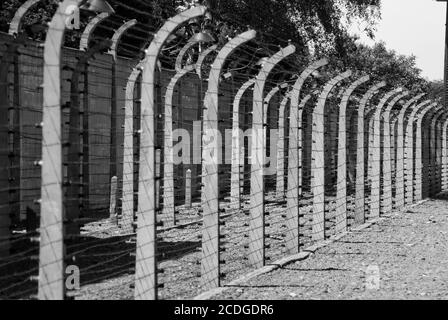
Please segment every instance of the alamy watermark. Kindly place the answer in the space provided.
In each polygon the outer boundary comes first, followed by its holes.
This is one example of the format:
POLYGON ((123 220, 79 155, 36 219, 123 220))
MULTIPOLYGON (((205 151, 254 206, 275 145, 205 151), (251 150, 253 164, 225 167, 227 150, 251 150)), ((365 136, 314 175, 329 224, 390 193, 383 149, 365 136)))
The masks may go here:
MULTIPOLYGON (((185 164, 183 165, 213 165, 226 164, 231 165, 237 156, 240 164, 244 165, 244 158, 247 157, 247 164, 260 164, 265 167, 264 172, 265 175, 271 175, 275 174, 277 169, 279 133, 278 129, 273 129, 269 130, 269 142, 269 146, 262 142, 263 149, 269 148, 269 156, 266 155, 266 150, 263 151, 264 156, 260 160, 256 155, 252 157, 252 140, 254 137, 254 132, 251 128, 245 131, 232 129, 228 129, 224 130, 224 136, 220 130, 210 129, 205 129, 202 135, 202 121, 194 121, 192 135, 187 129, 175 129, 172 133, 173 146, 172 151, 172 163, 175 165, 185 164), (244 152, 246 144, 248 152, 245 156, 244 152)), ((268 133, 268 130, 263 129, 255 133, 255 137, 259 137, 261 141, 265 141, 268 133)), ((171 138, 167 135, 166 139, 171 138)))
POLYGON ((80 28, 80 11, 77 5, 70 5, 65 9, 65 13, 68 17, 66 19, 66 28, 69 30, 79 30, 80 28))

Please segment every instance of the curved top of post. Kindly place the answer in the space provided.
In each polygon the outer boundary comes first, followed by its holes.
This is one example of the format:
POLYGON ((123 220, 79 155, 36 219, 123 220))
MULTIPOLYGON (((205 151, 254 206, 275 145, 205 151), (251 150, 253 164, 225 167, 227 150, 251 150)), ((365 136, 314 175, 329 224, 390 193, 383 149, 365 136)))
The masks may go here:
MULTIPOLYGON (((271 89, 271 91, 267 94, 265 99, 265 103, 269 103, 274 96, 282 89, 284 89, 288 87, 288 83, 286 82, 283 83, 271 89)), ((289 95, 289 92, 288 93, 289 95)))
POLYGON ((318 99, 318 103, 315 110, 315 113, 320 114, 324 114, 325 103, 328 96, 334 87, 340 82, 348 78, 352 75, 352 70, 348 70, 338 75, 329 81, 328 81, 320 95, 318 99))
MULTIPOLYGON (((421 109, 422 108, 431 103, 433 103, 433 101, 431 100, 425 100, 413 108, 411 113, 410 115, 410 119, 413 119, 415 116, 421 109)), ((409 122, 412 123, 412 121, 409 122)))
POLYGON ((342 100, 340 104, 340 113, 343 113, 345 116, 345 113, 350 97, 356 89, 357 88, 361 85, 369 81, 370 80, 370 76, 363 76, 351 84, 349 88, 344 91, 342 100))
POLYGON ((22 22, 23 17, 24 17, 29 10, 41 1, 42 0, 28 0, 19 7, 15 13, 15 14, 10 24, 9 31, 7 32, 11 35, 17 35, 21 32, 22 22))
POLYGON ((277 87, 272 88, 270 92, 266 95, 265 99, 265 103, 268 104, 269 104, 272 99, 280 90, 280 86, 275 86, 277 87))
POLYGON ((131 73, 129 77, 128 78, 127 86, 127 90, 133 90, 134 86, 134 84, 137 80, 137 79, 140 75, 142 71, 142 69, 144 62, 142 61, 134 68, 133 68, 131 73))
POLYGON ((82 50, 86 51, 89 45, 89 43, 93 33, 99 24, 103 22, 106 19, 111 16, 111 13, 104 12, 99 14, 92 19, 87 25, 81 37, 80 41, 80 45, 79 49, 82 50))
POLYGON ((216 45, 212 45, 206 49, 200 54, 196 63, 196 72, 200 80, 201 78, 202 80, 202 67, 206 57, 213 52, 217 50, 218 46, 216 45))
MULTIPOLYGON (((189 49, 195 45, 200 43, 207 42, 204 38, 198 37, 193 36, 187 43, 180 51, 176 59, 175 66, 175 68, 176 72, 180 72, 183 68, 182 67, 182 62, 185 55, 189 49)), ((205 56, 209 54, 211 51, 209 50, 205 55, 205 56)), ((215 47, 212 51, 217 49, 216 45, 215 47)), ((199 63, 199 58, 198 61, 199 63)), ((202 60, 201 63, 202 65, 202 60)))
MULTIPOLYGON (((212 65, 210 75, 211 75, 217 72, 221 72, 222 67, 224 64, 228 56, 232 54, 238 47, 245 43, 254 39, 257 33, 253 30, 249 30, 236 36, 226 43, 222 49, 219 52, 212 65)), ((219 78, 220 74, 215 74, 216 77, 219 78)))
POLYGON ((403 93, 395 97, 387 106, 384 113, 386 116, 390 116, 390 113, 398 101, 405 97, 409 95, 409 91, 404 91, 403 93))
POLYGON ((304 109, 306 105, 313 96, 313 93, 309 93, 311 94, 308 94, 300 101, 299 110, 303 111, 303 109, 304 109))
POLYGON ((206 13, 207 9, 205 6, 197 6, 189 9, 167 20, 160 30, 155 34, 153 39, 149 47, 146 51, 146 57, 145 61, 144 74, 154 74, 159 54, 162 48, 168 39, 169 36, 180 26, 189 20, 195 18, 202 16, 206 13))
POLYGON ((268 59, 263 65, 256 79, 255 91, 261 92, 263 94, 265 82, 270 73, 276 66, 279 63, 284 59, 296 52, 296 47, 293 45, 288 45, 287 47, 283 48, 275 54, 268 59))
POLYGON ((381 99, 379 104, 378 105, 375 109, 375 117, 379 118, 381 115, 382 111, 388 100, 394 96, 395 95, 402 92, 403 90, 403 88, 399 87, 400 88, 396 88, 386 93, 382 99, 381 99))
POLYGON ((250 87, 254 85, 255 81, 255 79, 251 79, 247 81, 240 87, 240 88, 237 93, 234 100, 234 111, 239 110, 239 103, 244 94, 250 87))
POLYGON ((372 86, 366 93, 361 100, 360 103, 358 111, 358 117, 362 118, 363 120, 364 116, 364 112, 368 102, 379 90, 387 85, 386 81, 382 81, 372 86))
POLYGON ((285 110, 287 104, 290 98, 291 91, 289 90, 290 91, 286 92, 280 104, 280 109, 279 107, 280 113, 285 110))
POLYGON ((403 125, 405 116, 410 107, 424 96, 425 96, 425 93, 421 94, 420 94, 412 98, 408 101, 405 104, 401 110, 398 116, 398 123, 403 125))
POLYGON ((448 112, 445 108, 442 108, 438 110, 434 116, 431 122, 433 126, 439 121, 439 118, 445 115, 446 116, 448 112))
POLYGON ((298 106, 299 104, 300 96, 303 85, 307 78, 314 72, 318 69, 328 64, 328 60, 326 59, 321 59, 311 64, 300 74, 298 79, 294 85, 292 90, 291 93, 291 103, 298 106))
POLYGON ((421 125, 424 119, 428 112, 435 108, 441 108, 441 106, 436 102, 433 103, 427 106, 422 110, 418 116, 417 123, 418 126, 422 126, 421 125))
POLYGON ((112 38, 112 44, 109 53, 113 56, 114 60, 116 60, 118 56, 118 52, 117 54, 119 44, 122 37, 129 29, 135 26, 135 25, 139 22, 135 19, 126 22, 118 29, 117 29, 112 38))

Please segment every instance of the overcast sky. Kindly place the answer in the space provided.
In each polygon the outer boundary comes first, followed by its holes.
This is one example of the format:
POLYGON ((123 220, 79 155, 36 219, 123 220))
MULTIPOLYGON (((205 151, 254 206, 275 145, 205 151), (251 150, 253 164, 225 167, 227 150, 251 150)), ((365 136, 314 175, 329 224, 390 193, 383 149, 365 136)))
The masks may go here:
MULTIPOLYGON (((417 57, 417 65, 423 72, 423 76, 432 80, 443 79, 443 74, 446 3, 433 0, 382 0, 382 19, 379 23, 375 41, 382 40, 386 42, 388 48, 396 50, 399 53, 408 55, 412 54, 417 57)), ((366 37, 362 37, 363 41, 369 44, 373 42, 366 37)), ((351 28, 356 33, 359 28, 351 28)))

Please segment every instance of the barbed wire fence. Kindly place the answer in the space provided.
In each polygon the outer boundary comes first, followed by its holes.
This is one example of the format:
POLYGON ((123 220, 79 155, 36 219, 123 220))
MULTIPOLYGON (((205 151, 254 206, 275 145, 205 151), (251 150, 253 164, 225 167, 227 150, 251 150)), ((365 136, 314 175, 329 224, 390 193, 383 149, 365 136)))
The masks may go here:
POLYGON ((26 1, 12 22, 9 34, 0 33, 0 102, 1 112, 0 241, 0 297, 18 299, 158 299, 191 298, 210 289, 225 285, 250 272, 378 217, 448 189, 447 114, 438 101, 425 100, 425 94, 392 87, 358 71, 339 68, 333 58, 309 61, 299 53, 296 46, 288 40, 269 41, 272 37, 246 27, 234 32, 234 37, 218 40, 208 32, 210 18, 214 13, 199 5, 193 6, 150 30, 135 20, 127 20, 118 13, 101 12, 86 25, 77 50, 63 47, 68 20, 81 2, 66 0, 60 3, 47 32, 45 43, 28 39, 21 30, 21 19, 38 1, 26 1), (77 273, 81 279, 79 289, 74 280, 77 273))

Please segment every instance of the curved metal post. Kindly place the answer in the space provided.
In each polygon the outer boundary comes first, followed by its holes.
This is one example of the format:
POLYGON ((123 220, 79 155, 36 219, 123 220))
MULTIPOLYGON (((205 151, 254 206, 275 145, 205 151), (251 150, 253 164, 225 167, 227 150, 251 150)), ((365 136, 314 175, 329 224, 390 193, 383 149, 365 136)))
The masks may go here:
POLYGON ((446 115, 447 111, 442 108, 442 109, 437 112, 433 117, 430 124, 430 153, 428 154, 429 158, 429 174, 427 178, 429 182, 429 196, 433 196, 437 194, 438 180, 437 173, 438 175, 439 155, 438 157, 439 151, 438 135, 437 128, 441 117, 446 115))
POLYGON ((202 174, 202 199, 203 211, 201 277, 202 285, 204 289, 211 289, 219 286, 220 282, 219 243, 219 181, 218 172, 219 150, 218 113, 218 95, 219 85, 222 69, 228 57, 239 47, 252 40, 256 37, 256 32, 251 30, 237 36, 228 42, 220 51, 215 59, 210 72, 207 92, 205 98, 204 105, 203 128, 203 142, 202 157, 203 161, 202 174))
POLYGON ((109 51, 109 55, 110 53, 115 61, 115 63, 118 57, 118 47, 122 37, 128 30, 136 25, 137 25, 138 21, 135 19, 126 22, 118 28, 114 34, 113 33, 112 39, 112 43, 111 47, 109 51))
POLYGON ((442 130, 442 191, 444 192, 448 190, 448 143, 447 145, 448 139, 448 119, 443 123, 442 130))
POLYGON ((291 90, 290 115, 289 120, 289 136, 287 186, 287 202, 286 223, 287 227, 286 236, 286 247, 289 253, 292 254, 299 252, 299 199, 302 192, 301 160, 299 157, 299 143, 302 139, 302 123, 299 117, 299 106, 303 86, 306 80, 318 69, 328 64, 326 58, 313 63, 302 72, 291 90))
POLYGON ((137 67, 133 69, 131 74, 128 79, 126 90, 124 133, 123 167, 122 204, 122 214, 120 223, 122 231, 126 233, 130 233, 134 232, 134 221, 135 217, 134 198, 134 134, 134 105, 135 101, 134 96, 136 82, 142 71, 143 61, 137 67))
POLYGON ((414 177, 415 163, 415 159, 414 152, 415 154, 414 139, 415 139, 414 130, 415 119, 418 112, 424 107, 432 102, 431 100, 426 100, 413 108, 409 117, 406 128, 405 147, 406 168, 405 171, 405 204, 409 205, 413 203, 415 198, 414 189, 414 177))
POLYGON ((278 125, 278 133, 277 156, 277 168, 276 172, 277 176, 276 181, 276 197, 282 200, 285 196, 285 121, 286 117, 285 116, 287 105, 290 100, 290 90, 284 96, 280 104, 279 110, 278 125))
POLYGON ((137 217, 137 241, 136 260, 135 299, 140 300, 152 300, 157 299, 157 272, 156 249, 156 199, 155 180, 155 110, 155 75, 158 58, 162 48, 171 34, 181 25, 191 19, 204 15, 206 11, 205 6, 197 6, 181 13, 165 22, 164 26, 157 32, 149 48, 146 52, 146 58, 143 69, 142 88, 141 117, 140 154, 139 184, 138 197, 139 201, 137 217))
POLYGON ((419 201, 423 199, 423 188, 422 183, 423 179, 422 174, 423 176, 423 161, 422 163, 423 153, 422 126, 425 116, 433 109, 437 108, 436 110, 441 107, 436 103, 434 103, 424 108, 422 112, 417 116, 416 127, 416 148, 415 153, 416 151, 415 162, 415 179, 414 183, 415 189, 415 200, 419 201))
POLYGON ((335 230, 336 234, 344 232, 347 230, 347 136, 347 109, 350 98, 355 90, 360 86, 370 80, 370 76, 364 76, 353 82, 349 88, 343 93, 343 97, 339 107, 338 153, 337 174, 337 184, 336 207, 336 225, 335 230))
POLYGON ((409 91, 407 91, 395 97, 387 106, 383 114, 383 119, 384 123, 383 128, 383 169, 382 173, 383 185, 383 212, 391 212, 393 207, 392 200, 393 196, 392 189, 392 169, 391 146, 391 135, 393 138, 395 130, 391 130, 391 119, 390 115, 392 110, 400 100, 409 95, 409 91))
MULTIPOLYGON (((122 91, 123 84, 119 84, 117 68, 118 56, 118 47, 123 36, 127 31, 138 23, 136 19, 127 21, 116 30, 112 37, 112 43, 109 52, 113 58, 112 63, 112 80, 111 103, 111 109, 110 117, 111 121, 110 132, 110 154, 109 158, 110 172, 110 178, 117 176, 119 170, 118 169, 119 158, 122 152, 118 146, 118 145, 123 143, 118 141, 118 129, 123 127, 121 108, 119 111, 118 102, 118 91, 122 91)), ((158 179, 156 188, 159 189, 160 182, 158 179)), ((158 196, 156 202, 159 198, 158 196)), ((156 206, 158 206, 157 202, 156 206)))
POLYGON ((371 189, 370 210, 370 218, 374 219, 380 216, 381 208, 381 175, 380 177, 381 168, 381 118, 384 106, 386 105, 387 101, 395 95, 400 93, 404 90, 402 88, 398 88, 388 92, 382 99, 379 104, 376 108, 373 117, 373 129, 372 150, 369 150, 372 156, 372 163, 371 161, 372 171, 371 179, 372 181, 371 189))
POLYGON ((405 182, 404 175, 405 161, 404 152, 405 138, 404 125, 405 117, 411 107, 414 107, 414 104, 422 98, 426 94, 421 94, 416 96, 411 99, 404 105, 399 114, 397 120, 397 147, 396 170, 396 188, 395 205, 397 209, 401 209, 405 204, 405 182))
POLYGON ((328 81, 319 97, 317 104, 312 115, 313 119, 312 142, 312 162, 311 171, 312 181, 311 186, 313 197, 313 215, 312 238, 315 241, 320 241, 325 239, 325 153, 324 149, 325 133, 324 121, 326 100, 334 87, 351 76, 352 72, 349 70, 328 81))
POLYGON ((243 161, 244 154, 241 154, 245 151, 241 149, 240 121, 239 117, 240 109, 240 102, 246 91, 254 85, 256 79, 250 79, 241 86, 236 95, 233 103, 232 122, 232 150, 231 173, 231 189, 230 194, 231 202, 230 206, 234 209, 241 209, 241 186, 240 182, 241 176, 241 169, 244 164, 243 161))
POLYGON ((270 127, 268 120, 269 107, 272 100, 275 96, 282 89, 286 88, 288 85, 288 83, 284 83, 277 86, 271 89, 271 90, 266 96, 264 100, 264 108, 263 112, 264 126, 264 150, 266 159, 265 161, 265 165, 269 164, 270 171, 265 170, 265 175, 272 175, 277 173, 276 171, 272 172, 277 169, 277 153, 278 135, 278 131, 276 131, 276 136, 270 136, 270 158, 267 157, 267 133, 270 127))
POLYGON ((175 187, 174 182, 174 169, 173 146, 173 97, 175 88, 178 82, 187 74, 193 71, 195 66, 189 65, 177 72, 170 82, 167 87, 165 96, 164 129, 164 167, 163 190, 163 215, 162 219, 165 225, 171 221, 174 226, 176 224, 174 191, 175 187))
POLYGON ((64 233, 63 228, 64 215, 62 198, 63 194, 62 180, 61 105, 61 66, 62 48, 67 20, 72 13, 72 10, 78 6, 80 0, 64 0, 59 6, 49 25, 44 48, 44 72, 43 95, 42 159, 42 175, 40 237, 39 266, 39 286, 38 299, 60 300, 64 299, 65 290, 64 283, 64 233))
POLYGON ((205 49, 199 56, 196 65, 196 72, 200 80, 201 78, 202 80, 202 66, 206 57, 213 52, 217 51, 218 46, 217 45, 213 45, 205 49))
POLYGON ((9 29, 8 33, 11 35, 18 35, 22 30, 23 18, 34 6, 38 4, 41 0, 28 0, 20 6, 15 13, 15 14, 12 20, 11 20, 9 29))
POLYGON ((202 70, 202 64, 207 54, 213 53, 213 50, 205 50, 201 56, 204 57, 196 64, 188 65, 182 68, 181 67, 182 58, 186 51, 193 45, 202 42, 200 41, 190 41, 183 48, 179 54, 176 64, 176 73, 167 87, 165 96, 164 137, 164 166, 163 189, 163 219, 164 223, 169 223, 171 220, 173 225, 176 225, 175 201, 174 189, 175 191, 174 177, 173 139, 173 97, 175 88, 180 80, 185 76, 195 70, 202 70))
POLYGON ((253 267, 258 268, 263 266, 265 262, 265 221, 264 186, 264 168, 265 160, 264 127, 265 122, 264 113, 264 90, 267 79, 272 70, 283 60, 297 51, 294 45, 289 45, 281 50, 266 61, 256 79, 254 86, 252 129, 251 161, 250 204, 250 221, 249 252, 248 257, 250 262, 253 267))
POLYGON ((79 49, 83 51, 85 51, 88 49, 91 38, 96 28, 106 19, 111 16, 111 14, 106 12, 105 13, 101 13, 94 17, 88 24, 84 30, 80 40, 80 44, 79 49))
POLYGON ((371 98, 382 88, 387 84, 383 81, 372 86, 363 97, 360 102, 358 109, 357 122, 357 148, 356 176, 355 197, 354 225, 359 225, 365 223, 365 182, 365 143, 365 110, 371 98))

